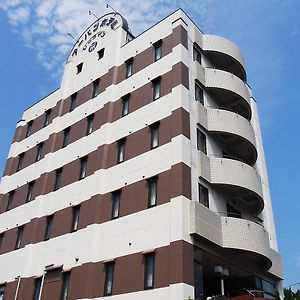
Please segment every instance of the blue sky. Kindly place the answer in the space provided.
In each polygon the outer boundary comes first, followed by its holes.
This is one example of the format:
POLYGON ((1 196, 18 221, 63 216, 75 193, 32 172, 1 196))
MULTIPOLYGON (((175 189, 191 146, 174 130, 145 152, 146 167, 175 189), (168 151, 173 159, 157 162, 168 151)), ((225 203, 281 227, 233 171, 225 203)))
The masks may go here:
MULTIPOLYGON (((300 179, 299 173, 300 165, 300 156, 297 151, 300 144, 300 74, 299 70, 300 66, 300 0, 252 0, 248 1, 234 0, 173 1, 167 0, 137 1, 116 0, 109 3, 128 19, 130 27, 134 34, 138 34, 178 8, 183 8, 204 32, 221 35, 233 41, 241 48, 245 58, 249 84, 253 90, 254 96, 258 103, 270 184, 280 252, 282 253, 285 280, 284 286, 300 282, 300 227, 298 221, 300 210, 300 199, 297 190, 300 179)), ((88 13, 89 9, 99 16, 107 12, 104 0, 0 0, 0 32, 1 36, 0 51, 2 57, 0 79, 1 84, 0 97, 4 109, 0 110, 0 136, 1 140, 0 159, 0 172, 3 170, 17 121, 21 118, 23 110, 58 87, 60 83, 62 67, 73 43, 67 32, 77 37, 93 19, 88 13)))

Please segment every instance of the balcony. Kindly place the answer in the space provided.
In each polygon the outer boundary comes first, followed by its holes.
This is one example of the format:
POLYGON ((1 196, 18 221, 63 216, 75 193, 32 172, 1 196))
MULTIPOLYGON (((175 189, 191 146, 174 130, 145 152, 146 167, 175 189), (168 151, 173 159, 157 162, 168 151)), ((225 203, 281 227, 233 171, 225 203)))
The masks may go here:
POLYGON ((236 113, 220 109, 206 108, 200 103, 198 103, 198 122, 210 132, 214 134, 216 138, 224 147, 230 155, 252 166, 253 166, 257 158, 257 152, 255 144, 255 137, 253 128, 248 120, 236 113))
POLYGON ((235 112, 239 114, 245 118, 249 120, 251 119, 250 97, 248 89, 246 85, 243 81, 233 74, 228 72, 216 69, 206 68, 204 69, 205 77, 205 84, 206 90, 215 100, 219 106, 227 110, 235 112))
POLYGON ((200 237, 206 239, 215 244, 223 248, 225 248, 228 253, 236 257, 240 254, 242 258, 248 257, 247 258, 254 261, 270 272, 279 277, 282 277, 281 262, 280 254, 274 250, 270 248, 269 235, 263 226, 254 222, 249 220, 230 217, 224 217, 220 216, 198 202, 191 201, 190 206, 190 234, 196 237, 200 237))
POLYGON ((213 35, 209 35, 205 34, 203 37, 203 50, 206 56, 215 67, 222 70, 232 73, 238 77, 245 82, 246 80, 246 74, 244 64, 244 60, 241 52, 239 48, 235 44, 228 40, 222 37, 213 35))
POLYGON ((241 205, 252 215, 258 215, 262 210, 264 206, 260 176, 259 175, 254 168, 242 162, 236 160, 224 158, 209 157, 199 150, 199 170, 198 176, 201 177, 210 183, 223 190, 233 199, 241 205))

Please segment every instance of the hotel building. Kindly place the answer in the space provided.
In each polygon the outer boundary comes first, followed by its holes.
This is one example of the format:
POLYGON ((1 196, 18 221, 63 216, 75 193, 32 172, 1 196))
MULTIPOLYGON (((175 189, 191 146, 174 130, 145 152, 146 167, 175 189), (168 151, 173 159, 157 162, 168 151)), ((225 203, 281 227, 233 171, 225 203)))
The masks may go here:
POLYGON ((205 299, 209 296, 223 294, 230 298, 256 290, 260 291, 256 297, 273 298, 275 289, 279 289, 282 277, 281 260, 278 250, 256 101, 248 84, 243 57, 238 47, 223 37, 204 34, 183 11, 179 9, 135 38, 130 31, 126 20, 118 14, 110 13, 100 18, 88 27, 75 44, 66 62, 60 88, 26 110, 18 123, 0 186, 0 300, 70 300, 81 299, 154 300, 167 299, 174 300, 205 299))

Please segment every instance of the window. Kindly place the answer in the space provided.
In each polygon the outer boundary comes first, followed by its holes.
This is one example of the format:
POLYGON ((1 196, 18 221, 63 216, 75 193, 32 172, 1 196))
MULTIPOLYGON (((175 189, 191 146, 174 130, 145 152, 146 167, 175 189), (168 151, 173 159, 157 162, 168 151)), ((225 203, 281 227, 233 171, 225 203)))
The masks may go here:
POLYGON ((162 56, 162 40, 161 40, 157 41, 157 42, 153 44, 154 48, 154 61, 155 61, 159 60, 162 56))
POLYGON ((127 115, 129 112, 129 106, 130 94, 128 94, 123 97, 122 98, 122 117, 127 115))
POLYGON ((69 142, 69 138, 70 132, 71 127, 67 127, 69 128, 64 129, 63 134, 63 141, 62 148, 66 147, 67 146, 69 142))
POLYGON ((209 198, 208 189, 199 183, 198 182, 199 196, 199 203, 200 203, 205 206, 208 207, 209 207, 209 198))
POLYGON ((242 218, 242 215, 240 211, 228 203, 226 205, 227 212, 227 216, 230 217, 238 218, 242 218))
POLYGON ((61 184, 62 172, 62 168, 60 168, 56 170, 55 173, 55 178, 54 191, 58 190, 60 188, 61 184))
POLYGON ((37 162, 38 161, 42 158, 42 154, 43 146, 45 144, 41 143, 37 145, 37 149, 35 161, 37 162))
POLYGON ((31 135, 32 131, 33 119, 31 122, 30 120, 27 124, 27 128, 25 137, 27 137, 31 135))
POLYGON ((8 211, 12 208, 14 196, 15 195, 15 191, 10 191, 8 195, 8 201, 6 211, 8 211))
POLYGON ((51 110, 52 109, 50 109, 46 111, 45 114, 44 127, 45 127, 50 124, 51 110))
POLYGON ((151 149, 155 148, 159 146, 159 122, 155 123, 151 125, 150 126, 151 133, 150 146, 151 149))
POLYGON ((18 159, 18 163, 16 171, 20 171, 22 169, 24 160, 25 153, 21 153, 20 155, 19 153, 18 159))
POLYGON ((152 207, 156 205, 157 197, 157 177, 153 177, 153 178, 148 179, 148 207, 152 207))
POLYGON ((150 289, 154 287, 154 269, 155 253, 148 253, 144 255, 145 270, 144 277, 144 288, 146 289, 150 289))
POLYGON ((204 105, 203 91, 201 87, 196 83, 195 84, 195 100, 199 102, 203 105, 204 105))
POLYGON ((117 161, 117 163, 120 163, 124 161, 125 159, 125 147, 126 139, 122 139, 117 142, 118 146, 117 161))
POLYGON ((72 220, 71 232, 73 232, 77 230, 78 229, 79 219, 80 209, 80 205, 78 205, 72 208, 73 217, 72 220))
POLYGON ((76 105, 77 97, 77 93, 75 93, 71 95, 70 99, 70 103, 69 112, 73 111, 75 109, 76 105))
POLYGON ((33 195, 34 181, 33 181, 29 183, 28 182, 27 188, 26 203, 29 202, 33 199, 33 195))
POLYGON ((119 217, 120 205, 121 195, 121 191, 116 191, 112 193, 112 219, 118 218, 119 217))
POLYGON ((198 129, 197 130, 197 149, 201 151, 206 154, 207 154, 206 139, 206 135, 198 129))
POLYGON ((5 285, 0 285, 0 300, 3 300, 4 299, 5 285))
POLYGON ((21 245, 22 239, 24 228, 24 226, 20 226, 19 228, 18 226, 17 238, 15 246, 15 249, 19 249, 21 245))
POLYGON ((152 81, 153 93, 153 100, 154 100, 158 99, 161 95, 161 78, 159 77, 152 81))
POLYGON ((54 215, 49 215, 51 216, 47 216, 46 223, 46 228, 44 238, 45 241, 50 239, 52 230, 53 221, 54 215))
POLYGON ((91 134, 93 130, 94 114, 91 115, 87 117, 87 122, 86 135, 87 135, 91 134))
POLYGON ((86 177, 87 168, 87 164, 88 156, 86 156, 80 159, 80 169, 79 180, 80 180, 86 177))
POLYGON ((126 78, 130 77, 132 75, 133 71, 133 58, 128 59, 125 63, 125 65, 126 75, 125 73, 126 78))
POLYGON ((98 53, 98 60, 99 60, 104 57, 104 52, 105 48, 100 49, 97 53, 98 53))
POLYGON ((83 64, 84 63, 81 63, 76 66, 77 70, 77 74, 81 73, 82 72, 83 64))
POLYGON ((34 291, 33 300, 39 300, 39 297, 41 289, 42 277, 38 277, 40 278, 35 278, 34 283, 34 291))
POLYGON ((63 272, 63 277, 62 284, 61 295, 60 300, 67 300, 69 286, 70 278, 70 271, 68 272, 63 272))
POLYGON ((93 81, 93 85, 92 98, 96 97, 100 92, 100 79, 96 79, 98 80, 93 81))
MULTIPOLYGON (((1 251, 1 246, 3 241, 4 235, 4 233, 0 233, 0 249, 1 251)), ((0 297, 0 299, 1 299, 1 298, 0 297)))
POLYGON ((193 57, 194 61, 197 61, 201 66, 201 53, 195 46, 193 49, 193 57))
POLYGON ((105 264, 105 270, 106 272, 105 277, 104 292, 104 296, 110 295, 112 294, 113 282, 114 268, 115 262, 110 262, 105 264))

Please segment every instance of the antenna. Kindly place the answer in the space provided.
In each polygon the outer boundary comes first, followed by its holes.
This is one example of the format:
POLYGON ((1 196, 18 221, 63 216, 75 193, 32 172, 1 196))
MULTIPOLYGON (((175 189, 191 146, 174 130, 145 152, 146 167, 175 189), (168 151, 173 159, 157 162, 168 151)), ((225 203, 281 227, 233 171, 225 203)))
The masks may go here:
POLYGON ((77 38, 76 40, 69 32, 68 34, 69 36, 77 42, 77 38))
POLYGON ((99 19, 93 12, 89 10, 89 15, 93 15, 97 20, 99 19))
POLYGON ((117 12, 112 6, 107 3, 106 6, 106 8, 111 8, 115 13, 116 15, 117 13, 117 12))

